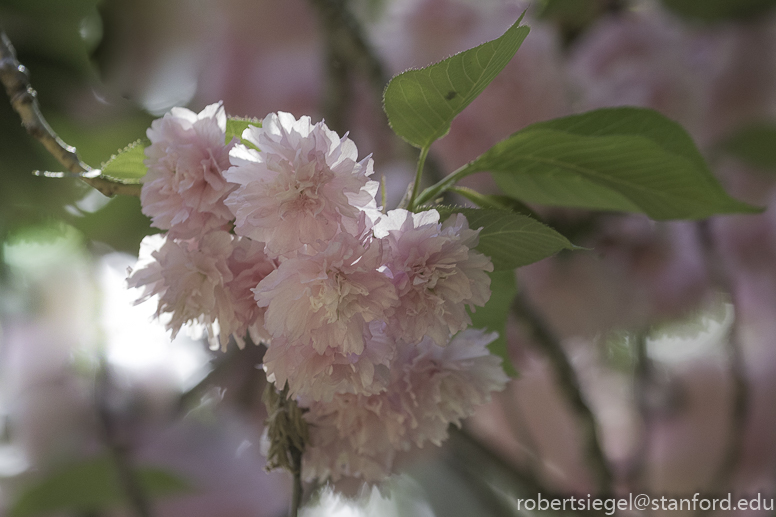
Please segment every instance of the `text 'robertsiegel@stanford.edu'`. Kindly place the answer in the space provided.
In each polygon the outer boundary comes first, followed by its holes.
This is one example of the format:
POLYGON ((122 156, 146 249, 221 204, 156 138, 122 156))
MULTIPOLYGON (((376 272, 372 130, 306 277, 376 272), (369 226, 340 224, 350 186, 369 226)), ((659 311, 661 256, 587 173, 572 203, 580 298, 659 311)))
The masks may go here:
POLYGON ((528 498, 516 499, 517 510, 540 511, 547 510, 560 511, 564 510, 575 511, 604 511, 606 515, 612 515, 617 511, 673 510, 696 511, 713 511, 717 510, 730 511, 740 510, 773 511, 774 507, 774 497, 763 497, 760 493, 751 498, 736 498, 729 492, 726 497, 701 497, 701 493, 696 493, 691 497, 681 497, 651 496, 643 494, 614 497, 596 497, 589 494, 585 497, 543 497, 540 492, 535 498, 528 498))

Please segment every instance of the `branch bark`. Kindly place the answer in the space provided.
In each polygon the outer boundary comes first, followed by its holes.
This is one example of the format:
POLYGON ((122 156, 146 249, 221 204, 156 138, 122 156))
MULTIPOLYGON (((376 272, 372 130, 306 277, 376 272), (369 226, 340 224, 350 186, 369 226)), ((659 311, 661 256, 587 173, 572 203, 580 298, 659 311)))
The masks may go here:
POLYGON ((577 376, 560 342, 543 319, 522 295, 518 295, 513 306, 516 316, 527 325, 532 333, 535 342, 546 355, 554 369, 559 387, 582 425, 582 435, 588 464, 595 478, 599 492, 604 495, 611 493, 614 478, 600 444, 597 420, 594 414, 584 399, 577 376))
POLYGON ((308 0, 317 11, 326 37, 326 47, 329 81, 324 108, 324 115, 329 126, 341 133, 345 131, 343 113, 349 102, 350 87, 348 81, 353 71, 358 71, 366 77, 377 98, 381 102, 384 88, 388 81, 388 77, 380 60, 370 44, 360 24, 348 7, 348 0, 308 0))
POLYGON ((96 384, 96 403, 98 416, 102 427, 103 440, 112 457, 118 473, 119 482, 130 505, 137 517, 152 517, 150 501, 132 467, 129 446, 119 437, 120 432, 116 427, 115 420, 107 399, 107 394, 111 387, 109 367, 103 360, 100 367, 96 384))
POLYGON ((15 51, 4 31, 0 30, 0 79, 8 95, 13 109, 19 114, 24 128, 33 138, 37 139, 58 162, 63 165, 70 174, 58 173, 42 173, 46 176, 59 177, 73 176, 80 179, 105 195, 111 197, 117 194, 140 196, 140 184, 125 184, 101 176, 101 170, 92 168, 81 160, 75 148, 67 144, 59 138, 41 113, 37 99, 37 92, 31 87, 27 69, 17 59, 15 51))

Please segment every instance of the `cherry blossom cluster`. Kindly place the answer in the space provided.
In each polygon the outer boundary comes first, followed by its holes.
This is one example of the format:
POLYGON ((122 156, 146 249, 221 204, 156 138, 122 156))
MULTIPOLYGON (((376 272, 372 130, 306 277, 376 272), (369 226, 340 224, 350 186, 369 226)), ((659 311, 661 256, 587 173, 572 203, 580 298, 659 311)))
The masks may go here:
POLYGON ((222 104, 211 105, 198 114, 176 107, 148 129, 147 168, 141 198, 143 211, 163 233, 144 239, 138 264, 128 279, 129 286, 143 289, 140 300, 157 299, 157 312, 175 336, 185 323, 205 327, 212 344, 225 349, 231 337, 242 347, 247 337, 267 347, 263 365, 269 379, 309 410, 304 414, 310 425, 310 442, 305 459, 305 477, 336 480, 344 476, 376 482, 389 473, 396 453, 445 439, 449 423, 457 424, 507 382, 499 361, 486 347, 497 335, 471 329, 467 308, 482 307, 490 296, 491 260, 476 250, 479 230, 470 229, 464 215, 455 215, 442 222, 436 210, 413 213, 399 209, 381 213, 375 200, 378 183, 369 179, 374 168, 370 157, 358 161, 355 143, 320 124, 282 112, 267 115, 260 126, 248 126, 239 141, 226 142, 227 119, 222 104))

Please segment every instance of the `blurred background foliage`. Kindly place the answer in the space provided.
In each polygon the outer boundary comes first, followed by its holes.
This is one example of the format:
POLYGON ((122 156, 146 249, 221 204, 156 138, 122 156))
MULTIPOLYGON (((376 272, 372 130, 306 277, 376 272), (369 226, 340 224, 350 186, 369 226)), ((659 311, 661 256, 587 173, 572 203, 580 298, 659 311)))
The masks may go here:
MULTIPOLYGON (((596 250, 581 257, 565 254, 526 269, 517 279, 521 294, 531 299, 561 339, 604 436, 601 440, 620 488, 672 491, 776 488, 772 391, 774 339, 767 322, 773 320, 773 183, 776 155, 772 74, 776 74, 776 54, 770 46, 775 0, 539 0, 529 6, 531 33, 514 63, 454 125, 451 134, 433 147, 436 172, 453 170, 507 134, 530 123, 622 100, 653 107, 688 126, 724 183, 743 199, 772 207, 762 216, 688 225, 655 225, 643 219, 533 208, 576 243, 596 250), (685 51, 685 32, 694 34, 690 59, 724 62, 707 82, 718 84, 722 102, 698 123, 691 110, 702 94, 686 76, 693 74, 672 60, 685 51), (726 348, 741 313, 749 358, 743 366, 726 348), (575 65, 599 81, 574 89, 565 73, 575 65), (645 38, 628 41, 629 21, 646 12, 645 38), (633 44, 632 60, 606 56, 628 46, 633 44), (751 410, 752 416, 725 414, 727 406, 751 410), (748 402, 734 385, 751 380, 748 402), (620 22, 623 33, 594 40, 620 22), (712 479, 717 470, 729 479, 712 479)), ((31 516, 52 502, 38 499, 38 511, 26 496, 65 474, 105 447, 96 405, 104 396, 125 432, 119 441, 143 463, 162 458, 169 469, 194 484, 197 494, 154 505, 157 515, 284 515, 288 493, 287 478, 264 475, 258 446, 264 412, 258 399, 264 382, 253 367, 262 360, 259 347, 214 355, 196 340, 169 343, 158 325, 152 337, 130 334, 150 319, 152 310, 130 318, 130 298, 105 308, 123 287, 123 275, 144 236, 154 232, 135 197, 106 198, 74 179, 49 179, 31 173, 62 169, 23 129, 7 100, 0 102, 0 233, 2 252, 0 371, 0 510, 24 500, 31 516), (106 389, 96 382, 104 362, 117 371, 106 389), (94 320, 114 310, 124 327, 94 320), (153 358, 144 363, 126 350, 139 350, 153 358), (135 341, 117 345, 122 334, 135 341)), ((341 53, 337 20, 322 23, 321 5, 346 10, 361 25, 387 75, 437 60, 500 34, 527 5, 459 0, 208 1, 204 0, 0 0, 0 22, 29 72, 43 112, 55 131, 94 168, 144 133, 152 120, 174 105, 186 104, 195 110, 223 98, 229 114, 261 117, 269 111, 285 110, 339 121, 365 154, 374 153, 377 172, 387 175, 389 204, 395 206, 412 174, 412 155, 388 132, 373 75, 341 53)), ((406 468, 412 475, 393 480, 394 506, 372 491, 366 511, 388 515, 515 515, 514 496, 591 491, 595 485, 584 452, 585 428, 567 401, 551 364, 533 349, 526 323, 512 320, 507 341, 522 377, 443 449, 406 468)), ((76 509, 78 515, 128 515, 117 495, 76 509)), ((333 511, 342 502, 324 492, 313 500, 333 511)), ((487 189, 490 180, 477 177, 471 183, 487 189)))

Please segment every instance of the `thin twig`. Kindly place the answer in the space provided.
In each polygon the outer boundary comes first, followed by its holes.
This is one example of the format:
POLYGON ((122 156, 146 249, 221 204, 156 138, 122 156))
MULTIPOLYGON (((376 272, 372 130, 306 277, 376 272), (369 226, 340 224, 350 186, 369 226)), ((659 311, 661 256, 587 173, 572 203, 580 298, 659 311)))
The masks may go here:
POLYGON ((631 464, 626 475, 629 481, 635 485, 634 489, 644 488, 645 469, 650 449, 652 432, 654 425, 654 416, 653 405, 649 395, 654 385, 654 366, 648 355, 647 346, 647 332, 638 332, 635 336, 635 346, 636 354, 634 372, 634 385, 635 399, 642 423, 642 428, 637 449, 631 460, 631 464))
POLYGON ((102 433, 104 442, 109 450, 118 473, 119 481, 126 497, 137 517, 152 517, 152 513, 149 499, 138 479, 132 467, 129 447, 121 438, 108 402, 108 392, 111 388, 109 366, 102 360, 98 373, 96 384, 96 405, 99 418, 102 425, 102 433))
POLYGON ((533 335, 534 341, 542 350, 548 358, 555 372, 558 384, 575 414, 582 424, 582 437, 585 448, 585 453, 594 476, 599 492, 604 495, 612 493, 613 475, 600 445, 597 421, 592 411, 583 398, 578 378, 559 340, 550 329, 545 321, 529 304, 523 295, 518 295, 513 306, 516 316, 528 325, 533 335))
POLYGON ((30 135, 42 143, 49 153, 73 175, 107 196, 119 194, 139 196, 141 187, 137 184, 127 184, 113 181, 101 176, 101 170, 92 168, 81 160, 74 147, 70 146, 60 139, 47 122, 40 111, 37 99, 37 93, 31 86, 27 70, 17 59, 15 51, 5 32, 0 30, 0 79, 6 90, 13 108, 19 114, 23 126, 30 135))

